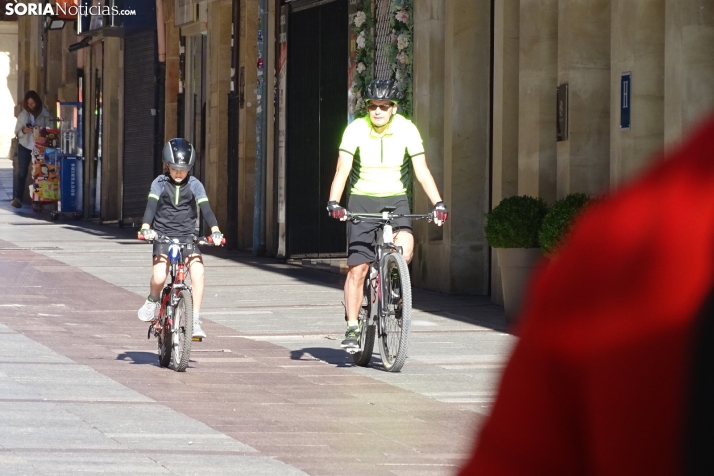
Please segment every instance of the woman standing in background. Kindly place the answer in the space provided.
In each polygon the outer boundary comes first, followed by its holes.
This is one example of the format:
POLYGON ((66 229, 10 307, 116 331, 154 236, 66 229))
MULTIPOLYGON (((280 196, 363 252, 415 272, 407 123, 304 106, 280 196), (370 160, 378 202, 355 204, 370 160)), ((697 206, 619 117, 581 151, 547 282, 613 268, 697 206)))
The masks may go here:
POLYGON ((24 190, 31 160, 31 155, 35 145, 33 133, 35 127, 45 128, 51 126, 51 115, 47 108, 43 106, 42 101, 39 96, 34 90, 30 90, 26 94, 23 101, 23 109, 18 115, 15 129, 15 133, 18 138, 18 148, 17 152, 18 160, 16 173, 14 178, 12 207, 21 208, 24 195, 24 190))

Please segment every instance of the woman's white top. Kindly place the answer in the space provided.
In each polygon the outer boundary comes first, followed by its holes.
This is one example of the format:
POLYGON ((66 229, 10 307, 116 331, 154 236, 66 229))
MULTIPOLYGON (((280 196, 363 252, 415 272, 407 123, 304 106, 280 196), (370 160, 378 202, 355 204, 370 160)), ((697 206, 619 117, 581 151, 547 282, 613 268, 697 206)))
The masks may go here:
POLYGON ((42 112, 36 117, 25 109, 22 109, 17 118, 15 133, 19 140, 19 144, 28 149, 32 150, 35 145, 32 133, 23 133, 22 130, 27 124, 31 124, 33 127, 50 128, 53 124, 51 120, 52 116, 47 108, 43 106, 42 112))

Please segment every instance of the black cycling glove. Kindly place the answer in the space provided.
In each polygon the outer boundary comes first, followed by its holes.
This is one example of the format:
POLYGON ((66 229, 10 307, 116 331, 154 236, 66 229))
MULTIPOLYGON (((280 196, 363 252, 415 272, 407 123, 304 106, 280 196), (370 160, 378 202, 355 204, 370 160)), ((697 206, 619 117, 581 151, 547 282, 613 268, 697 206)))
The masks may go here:
POLYGON ((434 220, 442 223, 446 221, 448 217, 448 210, 443 201, 440 201, 435 204, 433 211, 434 220))
POLYGON ((341 207, 337 201, 332 200, 328 202, 327 206, 327 210, 330 217, 337 219, 343 218, 346 214, 346 210, 342 207, 341 207))

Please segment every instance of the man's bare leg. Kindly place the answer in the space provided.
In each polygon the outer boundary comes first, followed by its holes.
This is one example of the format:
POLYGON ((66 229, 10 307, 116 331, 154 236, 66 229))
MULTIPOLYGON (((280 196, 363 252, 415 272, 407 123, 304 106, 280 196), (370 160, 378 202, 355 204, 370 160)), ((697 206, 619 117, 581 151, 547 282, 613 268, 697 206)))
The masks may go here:
POLYGON ((349 326, 357 326, 359 313, 363 298, 363 291, 364 281, 369 268, 368 262, 354 266, 350 266, 345 283, 344 289, 346 313, 349 326))

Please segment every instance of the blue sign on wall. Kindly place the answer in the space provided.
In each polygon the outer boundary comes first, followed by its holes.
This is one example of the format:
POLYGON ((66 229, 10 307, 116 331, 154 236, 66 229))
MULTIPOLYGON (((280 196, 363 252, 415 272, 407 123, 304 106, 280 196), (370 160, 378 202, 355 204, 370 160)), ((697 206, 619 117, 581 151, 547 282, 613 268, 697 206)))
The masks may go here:
POLYGON ((620 115, 620 130, 629 130, 631 126, 631 109, 632 89, 631 72, 626 72, 621 74, 620 115))

